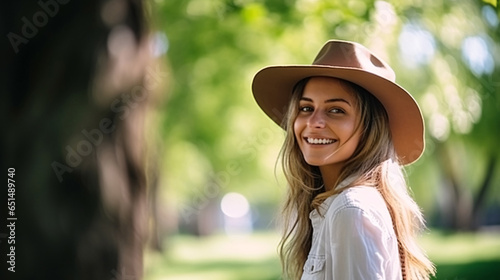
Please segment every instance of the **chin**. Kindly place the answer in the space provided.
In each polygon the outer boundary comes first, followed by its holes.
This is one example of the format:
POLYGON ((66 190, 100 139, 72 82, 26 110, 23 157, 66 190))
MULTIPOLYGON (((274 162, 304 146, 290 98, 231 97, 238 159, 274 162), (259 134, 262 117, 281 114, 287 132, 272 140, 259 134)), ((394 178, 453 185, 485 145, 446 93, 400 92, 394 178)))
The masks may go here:
POLYGON ((306 163, 312 166, 322 167, 323 166, 342 166, 347 160, 347 158, 345 159, 332 160, 330 157, 330 159, 320 158, 305 158, 306 163))
POLYGON ((318 166, 318 167, 323 165, 327 165, 324 160, 316 159, 305 159, 306 163, 307 163, 312 166, 318 166))

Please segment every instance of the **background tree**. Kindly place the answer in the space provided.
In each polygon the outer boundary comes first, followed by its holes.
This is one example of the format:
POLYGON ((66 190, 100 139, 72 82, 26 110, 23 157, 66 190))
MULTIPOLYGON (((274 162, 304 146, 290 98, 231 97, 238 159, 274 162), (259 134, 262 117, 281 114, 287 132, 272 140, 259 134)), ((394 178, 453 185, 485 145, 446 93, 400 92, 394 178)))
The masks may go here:
MULTIPOLYGON (((437 186, 435 200, 437 208, 430 217, 434 216, 433 224, 449 229, 476 230, 480 225, 488 224, 487 217, 482 212, 487 204, 499 206, 499 189, 492 186, 499 184, 499 178, 494 176, 499 170, 497 165, 499 150, 496 143, 500 132, 492 127, 500 127, 498 115, 500 86, 498 78, 500 60, 498 46, 500 31, 498 21, 498 9, 480 1, 464 2, 423 3, 403 8, 400 12, 407 18, 399 39, 399 47, 410 49, 401 59, 408 79, 407 84, 417 93, 427 122, 428 146, 426 159, 420 163, 420 172, 413 177, 420 181, 424 189, 430 183, 437 186), (437 174, 430 170, 430 165, 438 169, 437 174), (429 180, 433 174, 437 175, 435 180, 429 180), (418 47, 412 49, 411 44, 418 47)), ((493 220, 499 221, 498 215, 493 220)))
MULTIPOLYGON (((123 0, 67 1, 58 0, 25 3, 25 1, 3 1, 0 8, 2 33, 0 74, 1 110, 3 128, 1 166, 5 173, 8 168, 15 168, 16 265, 14 274, 7 270, 6 253, 10 248, 5 239, 1 240, 1 279, 132 279, 141 279, 143 248, 146 240, 147 224, 146 174, 144 168, 146 163, 145 119, 154 92, 160 84, 157 80, 161 73, 152 65, 144 2, 123 0)), ((7 207, 2 207, 2 221, 6 221, 7 207)), ((1 193, 3 203, 7 201, 5 188, 1 193)))

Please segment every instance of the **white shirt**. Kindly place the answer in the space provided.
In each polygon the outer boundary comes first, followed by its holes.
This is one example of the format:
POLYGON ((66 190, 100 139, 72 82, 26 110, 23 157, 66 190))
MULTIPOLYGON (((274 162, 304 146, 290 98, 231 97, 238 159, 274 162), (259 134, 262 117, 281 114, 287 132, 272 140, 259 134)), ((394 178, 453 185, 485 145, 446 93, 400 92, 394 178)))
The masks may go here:
POLYGON ((319 209, 323 216, 314 209, 310 214, 313 230, 312 246, 303 270, 302 280, 356 280, 381 279, 398 280, 402 279, 400 261, 397 242, 391 218, 384 200, 375 187, 357 186, 345 190, 328 198, 320 205, 319 209))

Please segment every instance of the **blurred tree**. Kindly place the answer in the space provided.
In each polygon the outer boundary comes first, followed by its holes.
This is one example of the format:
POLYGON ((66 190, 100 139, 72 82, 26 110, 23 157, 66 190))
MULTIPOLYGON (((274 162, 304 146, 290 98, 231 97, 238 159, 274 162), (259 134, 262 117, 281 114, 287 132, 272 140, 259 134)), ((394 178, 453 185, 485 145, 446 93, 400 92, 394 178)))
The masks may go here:
MULTIPOLYGON (((416 92, 427 121, 429 160, 436 160, 440 178, 432 183, 439 186, 437 201, 439 208, 437 223, 446 228, 466 230, 476 230, 483 222, 481 212, 488 200, 488 195, 499 182, 499 178, 493 177, 499 170, 497 163, 500 155, 500 150, 497 143, 500 136, 500 131, 496 128, 500 127, 499 113, 500 103, 498 96, 500 90, 499 69, 500 60, 499 53, 500 28, 498 22, 498 10, 491 6, 480 1, 464 2, 422 2, 418 5, 406 6, 399 6, 401 14, 406 18, 399 40, 399 46, 402 51, 400 59, 408 74, 406 83, 412 86, 412 92, 416 92)), ((489 201, 499 203, 498 193, 489 201)), ((425 160, 419 164, 433 164, 425 160)))
MULTIPOLYGON (((0 15, 2 36, 0 73, 1 110, 3 128, 1 165, 4 172, 9 168, 15 168, 15 225, 15 274, 6 269, 11 265, 5 261, 8 244, 1 239, 2 274, 17 279, 138 279, 142 277, 142 258, 147 229, 146 165, 145 117, 158 84, 159 74, 152 65, 143 1, 114 0, 74 1, 51 0, 26 3, 22 1, 2 1, 0 15)), ((4 188, 1 201, 5 204, 7 192, 4 188)), ((6 206, 1 212, 3 218, 6 213, 6 206)))

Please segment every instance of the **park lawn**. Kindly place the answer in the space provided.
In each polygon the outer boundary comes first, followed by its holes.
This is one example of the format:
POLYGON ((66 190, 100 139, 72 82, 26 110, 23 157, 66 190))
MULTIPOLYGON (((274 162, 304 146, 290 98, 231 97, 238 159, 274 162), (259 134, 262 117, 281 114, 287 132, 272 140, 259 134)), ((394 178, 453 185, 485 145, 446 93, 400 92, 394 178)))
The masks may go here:
POLYGON ((421 244, 426 250, 430 258, 435 264, 437 268, 437 275, 432 279, 445 280, 495 280, 500 279, 500 232, 468 233, 446 233, 438 231, 430 231, 432 232, 421 237, 421 244))
POLYGON ((146 256, 146 267, 145 280, 193 280, 197 279, 210 280, 264 280, 279 279, 281 270, 276 248, 280 238, 275 232, 236 236, 218 235, 201 238, 190 236, 174 236, 166 241, 166 249, 163 254, 148 252, 146 256))
MULTIPOLYGON (((276 248, 280 238, 275 232, 268 232, 249 235, 235 236, 218 235, 201 238, 180 235, 169 238, 165 244, 166 250, 162 253, 147 251, 145 259, 145 280, 263 280, 280 279, 281 270, 276 248)), ((500 233, 482 233, 478 234, 460 233, 449 234, 434 230, 422 236, 421 243, 437 267, 437 276, 433 279, 444 280, 477 280, 500 279, 500 233)))

